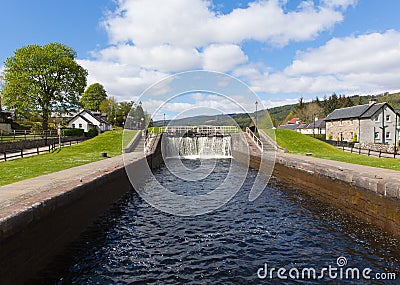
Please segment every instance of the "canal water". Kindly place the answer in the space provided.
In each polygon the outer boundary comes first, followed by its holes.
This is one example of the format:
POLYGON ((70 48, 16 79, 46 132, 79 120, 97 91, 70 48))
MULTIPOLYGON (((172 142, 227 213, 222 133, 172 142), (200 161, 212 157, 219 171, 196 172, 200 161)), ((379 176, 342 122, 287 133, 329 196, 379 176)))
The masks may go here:
MULTIPOLYGON (((30 280, 28 284, 318 284, 325 280, 330 284, 399 284, 400 264, 400 241, 372 226, 359 221, 343 212, 313 199, 293 186, 286 185, 273 178, 259 198, 252 202, 248 202, 248 195, 257 174, 255 170, 242 169, 249 172, 241 189, 231 201, 214 212, 199 216, 181 217, 163 213, 148 204, 133 190, 97 221, 46 268, 30 280), (361 275, 364 269, 369 269, 370 280, 347 278, 344 272, 348 268, 358 268, 361 275), (397 281, 372 280, 376 273, 396 273, 397 281), (289 279, 278 278, 277 270, 282 267, 286 269, 286 273, 280 275, 289 279), (317 276, 307 275, 306 269, 315 269, 317 276), (330 275, 322 269, 331 267, 330 275), (270 268, 276 269, 271 273, 270 268)), ((160 183, 175 187, 177 193, 191 195, 204 193, 217 186, 226 174, 231 159, 218 159, 216 163, 215 171, 207 178, 197 183, 178 180, 165 166, 153 172, 160 183)), ((199 160, 184 160, 185 166, 195 168, 199 166, 199 160)))

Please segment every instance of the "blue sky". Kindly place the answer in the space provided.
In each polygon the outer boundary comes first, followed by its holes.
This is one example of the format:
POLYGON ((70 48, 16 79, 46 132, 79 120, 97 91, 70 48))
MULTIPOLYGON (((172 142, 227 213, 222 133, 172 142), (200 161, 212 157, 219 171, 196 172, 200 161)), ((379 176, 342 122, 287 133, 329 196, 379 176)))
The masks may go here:
MULTIPOLYGON (((265 107, 269 107, 296 102, 301 95, 308 100, 333 93, 354 94, 373 94, 400 90, 400 22, 397 14, 400 9, 400 1, 396 0, 275 0, 241 1, 219 0, 210 1, 196 0, 68 0, 2 1, 0 23, 2 30, 0 65, 19 47, 31 44, 44 44, 55 41, 69 45, 77 51, 77 61, 89 71, 88 83, 99 82, 104 85, 109 95, 119 100, 135 100, 148 87, 167 76, 186 71, 204 69, 227 73, 240 79, 257 93, 265 107)), ((183 102, 198 107, 205 102, 203 97, 201 101, 183 102)), ((147 108, 154 111, 158 105, 149 101, 147 108)), ((169 112, 180 111, 181 106, 171 107, 169 112)), ((249 104, 244 95, 243 105, 249 104)))

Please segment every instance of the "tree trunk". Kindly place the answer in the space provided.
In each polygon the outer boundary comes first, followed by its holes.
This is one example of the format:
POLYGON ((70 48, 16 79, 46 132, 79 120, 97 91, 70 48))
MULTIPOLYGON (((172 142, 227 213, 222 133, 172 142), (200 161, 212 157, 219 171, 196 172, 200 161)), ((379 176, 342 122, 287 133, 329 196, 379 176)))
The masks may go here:
POLYGON ((49 113, 50 112, 46 109, 43 109, 42 118, 42 127, 44 131, 48 130, 49 113))

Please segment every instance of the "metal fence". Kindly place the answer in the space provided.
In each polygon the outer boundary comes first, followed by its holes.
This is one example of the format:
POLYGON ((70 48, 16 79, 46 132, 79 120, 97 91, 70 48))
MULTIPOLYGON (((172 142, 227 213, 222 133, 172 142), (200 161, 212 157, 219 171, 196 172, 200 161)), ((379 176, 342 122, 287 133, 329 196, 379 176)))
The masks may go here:
POLYGON ((348 152, 353 153, 376 157, 381 158, 398 158, 398 148, 397 150, 392 152, 380 150, 376 150, 368 148, 356 147, 356 143, 352 142, 342 141, 334 141, 330 140, 320 139, 322 141, 348 152))
MULTIPOLYGON (((0 130, 0 141, 25 140, 43 138, 49 138, 58 137, 58 133, 57 130, 45 130, 47 131, 39 130, 12 130, 11 132, 3 131, 5 130, 0 130)), ((63 135, 63 133, 60 134, 63 135)))
POLYGON ((69 146, 80 143, 81 142, 85 140, 86 139, 73 139, 75 140, 70 140, 62 142, 59 144, 58 142, 54 142, 46 146, 27 149, 13 149, 2 152, 0 152, 0 161, 6 161, 11 159, 22 158, 27 156, 38 155, 45 152, 50 152, 55 149, 61 147, 69 146))

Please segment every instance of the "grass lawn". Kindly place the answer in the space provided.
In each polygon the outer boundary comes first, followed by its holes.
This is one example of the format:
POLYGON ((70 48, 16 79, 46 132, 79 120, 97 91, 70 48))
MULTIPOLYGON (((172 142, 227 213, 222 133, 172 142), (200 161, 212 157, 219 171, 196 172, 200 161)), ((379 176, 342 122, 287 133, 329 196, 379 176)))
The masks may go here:
POLYGON ((101 152, 107 152, 109 157, 120 155, 122 152, 122 130, 116 130, 103 133, 96 137, 76 145, 54 150, 53 152, 30 157, 17 159, 0 163, 0 185, 4 185, 18 181, 38 176, 81 165, 100 160, 105 158, 101 156, 101 152))
POLYGON ((400 170, 400 160, 391 158, 383 158, 369 157, 365 155, 352 154, 341 150, 333 146, 309 136, 290 130, 282 129, 277 129, 275 132, 276 140, 279 146, 287 149, 291 153, 306 155, 306 153, 312 153, 312 156, 315 157, 363 165, 396 170, 400 170))

